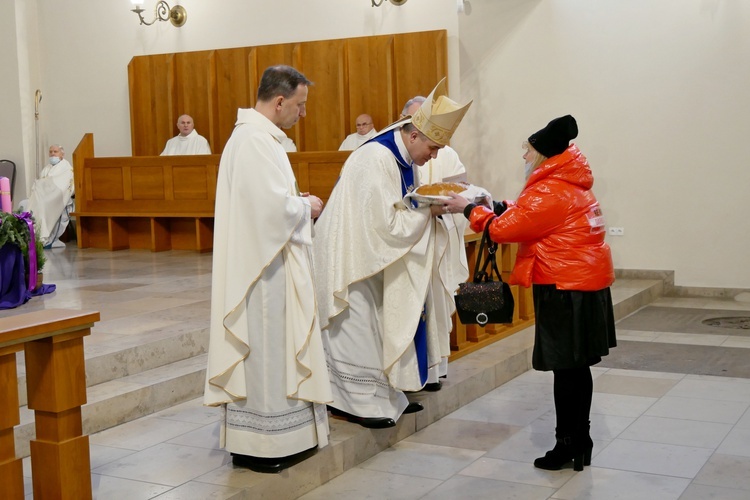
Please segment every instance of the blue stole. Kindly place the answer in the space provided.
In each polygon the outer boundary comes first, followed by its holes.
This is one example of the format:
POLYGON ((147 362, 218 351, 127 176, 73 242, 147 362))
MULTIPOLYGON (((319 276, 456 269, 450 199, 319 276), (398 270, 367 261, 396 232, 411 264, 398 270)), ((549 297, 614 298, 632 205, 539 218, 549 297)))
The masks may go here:
MULTIPOLYGON (((366 142, 376 142, 387 148, 394 156, 401 171, 401 182, 402 196, 404 196, 410 191, 414 189, 414 174, 413 167, 406 162, 399 151, 395 141, 395 130, 392 130, 377 136, 366 142)), ((426 383, 428 375, 427 342, 426 319, 426 306, 423 307, 415 334, 414 341, 418 364, 420 378, 422 386, 426 383)), ((412 200, 413 206, 417 204, 412 200)))

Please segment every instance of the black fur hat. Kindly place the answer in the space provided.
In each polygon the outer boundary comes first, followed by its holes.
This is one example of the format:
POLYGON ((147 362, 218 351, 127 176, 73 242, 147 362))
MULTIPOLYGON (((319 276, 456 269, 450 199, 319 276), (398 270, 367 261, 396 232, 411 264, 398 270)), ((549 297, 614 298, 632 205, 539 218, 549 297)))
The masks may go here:
POLYGON ((570 114, 554 119, 548 123, 546 127, 531 135, 528 139, 528 143, 537 151, 544 156, 548 158, 561 154, 568 148, 570 140, 576 138, 578 134, 578 129, 576 121, 570 114))

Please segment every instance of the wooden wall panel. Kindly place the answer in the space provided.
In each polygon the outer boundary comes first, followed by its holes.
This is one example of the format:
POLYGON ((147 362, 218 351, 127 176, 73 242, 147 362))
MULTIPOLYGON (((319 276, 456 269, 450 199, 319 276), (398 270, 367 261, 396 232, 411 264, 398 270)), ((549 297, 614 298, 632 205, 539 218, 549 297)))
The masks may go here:
POLYGON ((213 152, 213 148, 218 138, 218 131, 213 126, 212 116, 214 112, 216 97, 216 72, 214 51, 191 52, 179 53, 174 55, 174 81, 175 107, 172 111, 172 124, 170 128, 170 137, 177 135, 179 131, 176 125, 178 117, 186 113, 193 118, 196 131, 208 140, 213 152))
POLYGON ((404 104, 395 101, 393 79, 393 67, 394 63, 393 44, 393 35, 371 37, 355 38, 348 40, 346 53, 347 57, 348 104, 346 116, 345 130, 340 138, 339 145, 347 135, 356 132, 355 120, 361 114, 366 113, 372 116, 375 129, 380 130, 397 119, 404 104))
POLYGON ((321 198, 326 203, 338 178, 343 164, 351 153, 351 151, 327 151, 321 152, 289 153, 289 159, 301 192, 308 192, 321 198))
POLYGON ((160 154, 167 140, 177 134, 176 122, 179 115, 186 113, 194 117, 197 131, 209 140, 213 153, 220 154, 234 127, 237 108, 254 106, 259 81, 265 68, 280 63, 296 67, 315 83, 308 97, 308 116, 286 132, 295 142, 299 151, 336 151, 344 137, 355 130, 355 117, 364 112, 371 113, 379 130, 397 119, 404 102, 415 95, 428 93, 447 72, 447 36, 445 30, 424 32, 227 49, 134 57, 128 67, 131 111, 132 156, 154 156, 160 154))
POLYGON ((316 85, 309 88, 307 115, 298 125, 301 129, 302 142, 306 151, 333 151, 338 150, 347 119, 345 115, 345 95, 347 91, 344 80, 345 70, 345 40, 330 40, 300 44, 299 70, 316 85))
POLYGON ((128 67, 130 99, 131 127, 131 145, 134 156, 141 155, 158 155, 162 151, 167 140, 176 134, 172 132, 176 119, 172 120, 171 115, 173 106, 171 90, 172 86, 172 67, 170 62, 173 56, 168 54, 132 58, 128 67))
POLYGON ((254 49, 248 48, 217 50, 215 58, 216 62, 216 77, 217 95, 222 97, 217 99, 215 117, 215 127, 218 133, 218 137, 212 145, 212 151, 218 152, 222 151, 234 128, 238 109, 253 107, 255 103, 255 93, 251 91, 252 87, 251 81, 255 79, 255 66, 250 67, 250 52, 254 49))
POLYGON ((432 31, 394 35, 395 72, 394 77, 395 99, 402 106, 409 99, 417 95, 427 96, 441 79, 447 76, 447 34, 443 31, 432 31))

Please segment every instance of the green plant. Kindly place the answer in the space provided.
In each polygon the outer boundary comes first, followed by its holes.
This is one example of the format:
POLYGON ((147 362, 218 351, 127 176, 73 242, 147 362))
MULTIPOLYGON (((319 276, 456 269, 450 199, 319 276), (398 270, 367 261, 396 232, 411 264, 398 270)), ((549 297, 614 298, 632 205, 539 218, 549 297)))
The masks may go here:
MULTIPOLYGON (((30 237, 28 224, 24 217, 28 217, 32 222, 36 230, 36 224, 31 214, 26 215, 20 213, 0 212, 0 246, 7 244, 14 244, 19 247, 23 255, 28 271, 29 257, 29 243, 30 237)), ((46 262, 46 258, 41 241, 35 237, 35 242, 37 266, 37 271, 41 271, 46 262)))

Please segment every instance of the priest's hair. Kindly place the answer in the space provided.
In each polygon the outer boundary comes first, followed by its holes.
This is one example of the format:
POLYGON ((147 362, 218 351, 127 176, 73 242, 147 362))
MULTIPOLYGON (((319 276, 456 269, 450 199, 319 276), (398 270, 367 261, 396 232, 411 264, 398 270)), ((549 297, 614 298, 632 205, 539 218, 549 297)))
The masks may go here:
POLYGON ((267 102, 272 100, 277 96, 290 97, 295 93, 299 85, 304 85, 308 86, 313 85, 304 75, 292 67, 285 65, 270 66, 264 71, 259 85, 257 97, 258 101, 267 102))
POLYGON ((425 100, 426 102, 426 98, 422 96, 416 96, 413 98, 408 100, 404 106, 401 113, 402 116, 405 116, 409 114, 407 110, 410 107, 414 104, 417 103, 421 105, 425 100))

